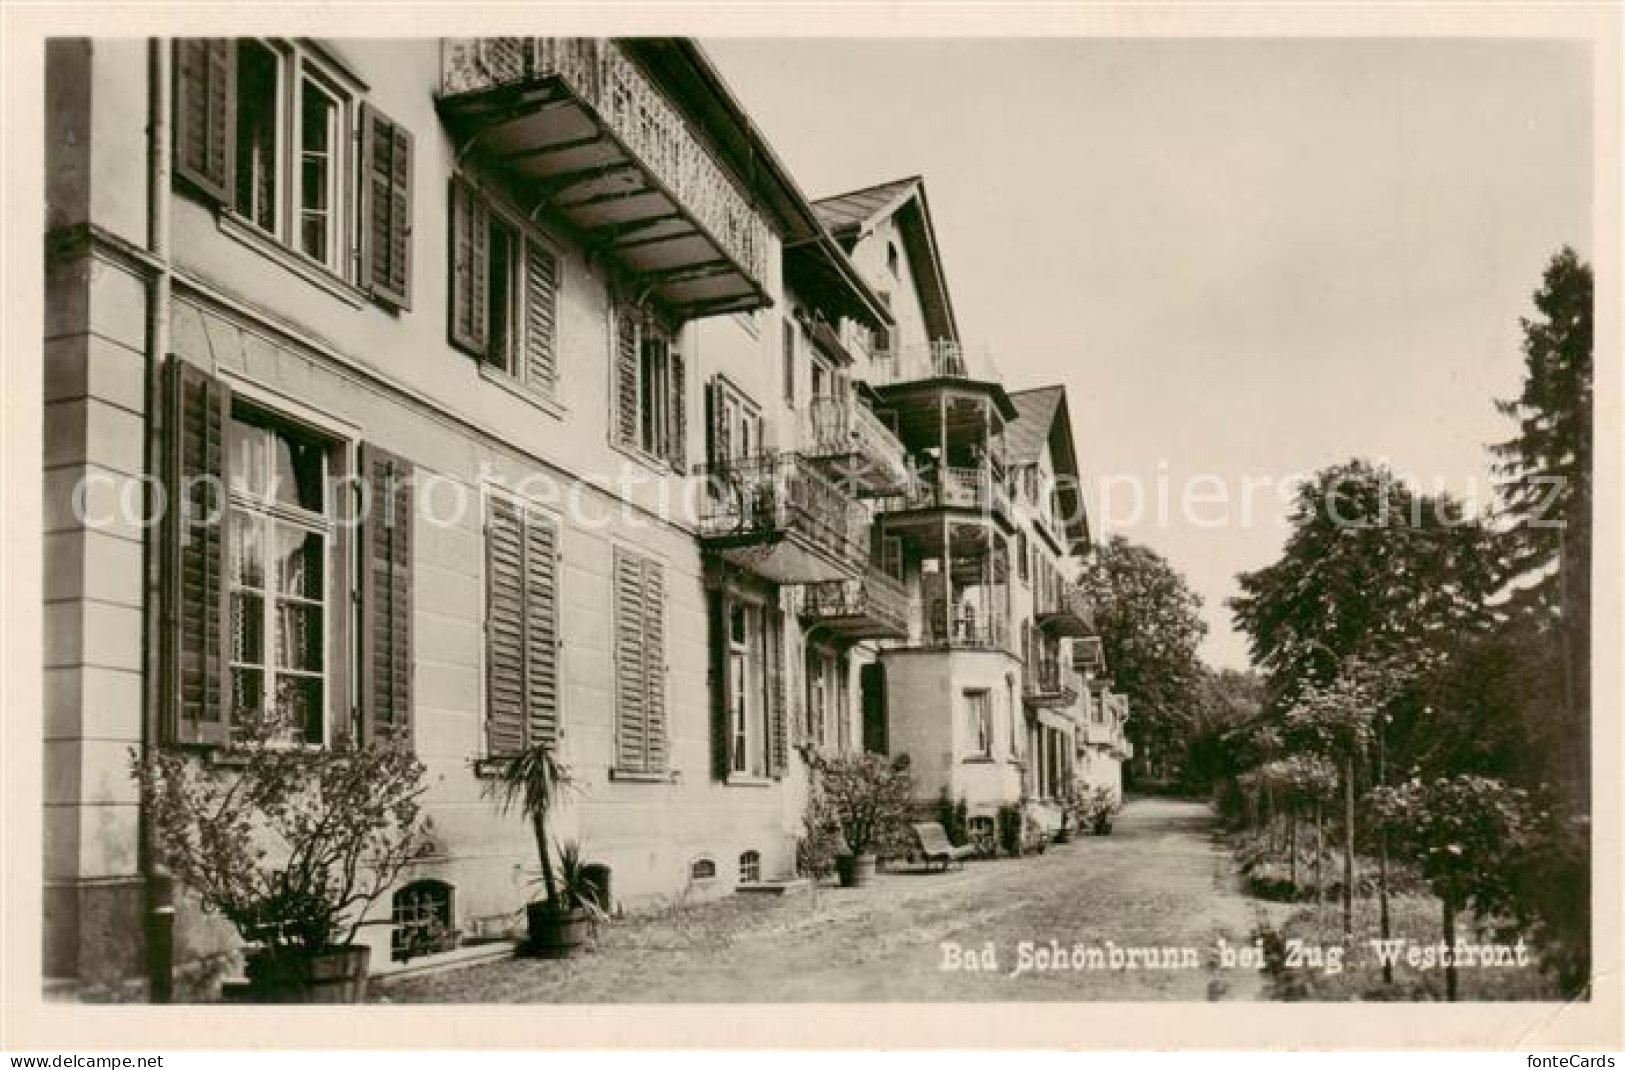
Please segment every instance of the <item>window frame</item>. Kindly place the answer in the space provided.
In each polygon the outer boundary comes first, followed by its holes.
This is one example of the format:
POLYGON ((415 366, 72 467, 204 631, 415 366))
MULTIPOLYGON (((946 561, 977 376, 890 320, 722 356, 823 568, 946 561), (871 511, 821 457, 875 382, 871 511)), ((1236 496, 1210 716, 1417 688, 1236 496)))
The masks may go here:
MULTIPOLYGON (((301 261, 349 284, 355 282, 358 197, 354 188, 358 179, 355 143, 359 137, 360 93, 353 80, 299 40, 257 37, 234 40, 233 48, 261 47, 273 58, 277 80, 272 93, 274 144, 271 166, 275 183, 271 208, 272 227, 265 227, 256 217, 255 205, 242 206, 240 192, 245 179, 239 168, 222 210, 255 236, 271 241, 301 261), (333 137, 328 156, 330 172, 326 185, 329 195, 327 238, 330 247, 326 259, 307 252, 302 237, 304 157, 303 100, 307 83, 326 96, 334 107, 333 137)), ((230 152, 242 154, 243 91, 240 78, 233 104, 239 115, 237 135, 230 152)))
MULTIPOLYGON (((357 444, 352 436, 290 413, 234 382, 232 403, 224 428, 225 535, 223 580, 227 605, 239 588, 233 559, 239 513, 247 513, 260 528, 263 582, 256 592, 261 599, 261 663, 246 663, 235 656, 235 635, 228 636, 222 650, 228 685, 223 695, 228 733, 237 725, 234 669, 243 668, 260 671, 262 704, 272 693, 277 675, 320 676, 322 687, 320 740, 289 740, 288 747, 328 749, 355 713, 355 681, 360 679, 360 644, 352 641, 359 613, 360 540, 351 537, 358 495, 362 492, 356 477, 357 444), (321 652, 323 665, 319 673, 280 669, 275 664, 275 609, 282 596, 271 573, 274 563, 271 542, 265 537, 284 524, 322 535, 321 652), (276 435, 301 438, 321 449, 323 508, 321 514, 274 500, 275 483, 263 498, 236 486, 231 463, 240 424, 276 435), (346 486, 353 489, 351 496, 341 493, 346 486)), ((228 618, 222 625, 235 631, 235 621, 228 618)), ((268 454, 275 439, 266 440, 268 454)), ((301 597, 303 604, 319 601, 301 597)))
POLYGON ((967 737, 966 758, 991 758, 994 747, 993 733, 992 694, 990 687, 962 688, 961 695, 965 702, 967 737))
POLYGON ((670 420, 679 405, 686 425, 688 382, 694 377, 685 370, 682 397, 676 397, 673 380, 676 361, 684 359, 680 328, 674 328, 661 321, 652 311, 629 308, 622 299, 612 302, 608 338, 613 370, 618 359, 617 347, 623 323, 628 324, 634 333, 637 373, 633 378, 637 392, 633 401, 635 441, 623 442, 617 432, 618 410, 617 377, 612 370, 610 388, 610 440, 612 445, 642 462, 660 470, 684 471, 688 453, 687 434, 670 420), (661 367, 655 379, 660 392, 658 409, 652 409, 644 371, 650 340, 660 343, 661 367), (668 453, 673 437, 681 434, 682 459, 673 459, 668 453), (657 429, 652 441, 646 431, 649 427, 657 429))
POLYGON ((799 363, 797 355, 799 326, 793 317, 786 315, 781 319, 781 365, 783 380, 783 398, 788 408, 795 409, 797 405, 797 378, 799 363))
POLYGON ((757 781, 768 779, 771 768, 771 709, 772 705, 769 643, 771 639, 766 606, 756 600, 736 596, 727 600, 728 619, 725 623, 729 738, 728 773, 730 779, 757 781), (734 626, 736 616, 743 624, 743 635, 737 637, 734 626))

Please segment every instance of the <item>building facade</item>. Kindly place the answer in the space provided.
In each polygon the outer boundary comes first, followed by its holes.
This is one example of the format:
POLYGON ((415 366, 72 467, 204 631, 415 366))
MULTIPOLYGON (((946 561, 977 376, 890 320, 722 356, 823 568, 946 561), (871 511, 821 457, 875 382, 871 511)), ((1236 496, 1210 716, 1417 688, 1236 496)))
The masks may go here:
MULTIPOLYGON (((632 910, 794 875, 812 754, 862 750, 911 755, 922 792, 964 797, 982 812, 1013 802, 1057 803, 1084 773, 1091 688, 1076 667, 1089 625, 1069 572, 1088 538, 1080 504, 1042 489, 1077 468, 1063 399, 1030 410, 959 337, 920 179, 810 202, 700 49, 687 40, 482 39, 408 40, 54 40, 47 51, 48 190, 45 461, 45 972, 74 992, 142 977, 153 860, 130 759, 145 747, 183 747, 205 762, 226 754, 244 711, 275 710, 294 745, 409 744, 428 767, 435 845, 377 910, 428 909, 470 937, 505 932, 530 894, 531 837, 490 800, 490 760, 540 742, 554 748, 575 778, 559 831, 612 871, 617 905, 632 910)), ((183 909, 176 952, 201 987, 235 950, 222 924, 183 909)), ((381 968, 392 958, 390 925, 361 930, 381 968)))

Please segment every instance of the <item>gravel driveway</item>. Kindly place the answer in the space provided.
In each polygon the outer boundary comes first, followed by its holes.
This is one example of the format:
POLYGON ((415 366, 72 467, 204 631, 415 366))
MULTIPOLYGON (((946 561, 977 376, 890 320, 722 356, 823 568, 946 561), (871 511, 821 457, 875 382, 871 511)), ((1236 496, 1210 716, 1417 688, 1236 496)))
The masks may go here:
POLYGON ((603 930, 596 950, 568 962, 509 960, 376 986, 375 998, 395 1002, 659 1002, 1203 1000, 1259 998, 1262 975, 1246 963, 1220 964, 1217 943, 1246 944, 1261 906, 1241 893, 1227 852, 1212 836, 1212 820, 1206 805, 1157 798, 1130 802, 1110 837, 1085 837, 1036 857, 975 862, 945 874, 906 871, 880 874, 873 886, 855 890, 822 887, 782 898, 745 896, 617 922, 603 930), (944 969, 956 946, 980 963, 991 941, 996 970, 944 969), (1027 966, 1040 965, 1039 949, 1053 957, 1052 939, 1061 947, 1068 969, 1023 969, 1022 944, 1029 941, 1027 966))

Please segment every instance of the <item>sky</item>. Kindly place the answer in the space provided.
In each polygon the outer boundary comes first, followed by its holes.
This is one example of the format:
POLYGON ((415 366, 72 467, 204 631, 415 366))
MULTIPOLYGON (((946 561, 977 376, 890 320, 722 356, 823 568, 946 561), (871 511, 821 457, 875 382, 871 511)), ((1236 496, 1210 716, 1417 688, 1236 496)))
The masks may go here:
POLYGON ((1488 444, 1510 436, 1492 401, 1517 395, 1521 378, 1520 325, 1547 260, 1566 243, 1591 258, 1591 56, 1583 42, 1476 40, 726 40, 703 44, 803 190, 814 199, 906 175, 923 174, 963 340, 986 344, 1011 389, 1061 382, 1067 387, 1094 537, 1121 534, 1155 548, 1186 576, 1204 601, 1204 657, 1215 666, 1245 667, 1248 649, 1223 602, 1238 592, 1235 576, 1279 558, 1292 477, 1356 456, 1384 460, 1419 484, 1487 504, 1488 444))

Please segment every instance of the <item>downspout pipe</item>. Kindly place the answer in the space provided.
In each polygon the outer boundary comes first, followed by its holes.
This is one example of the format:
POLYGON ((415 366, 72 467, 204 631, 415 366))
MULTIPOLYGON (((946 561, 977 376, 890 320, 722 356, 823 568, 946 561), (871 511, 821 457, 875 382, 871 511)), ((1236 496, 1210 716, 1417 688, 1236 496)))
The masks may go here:
MULTIPOLYGON (((170 515, 166 503, 166 429, 162 414, 165 402, 164 373, 170 348, 172 276, 170 218, 173 157, 171 48, 169 39, 153 37, 149 42, 149 99, 146 249, 153 265, 148 291, 145 471, 147 475, 146 518, 170 515)), ((173 999, 175 907, 173 878, 159 862, 153 820, 143 799, 139 814, 138 864, 144 892, 145 945, 149 999, 154 1003, 169 1003, 173 999)), ((141 747, 143 761, 161 744, 165 692, 161 667, 164 656, 164 578, 159 528, 148 525, 143 543, 145 687, 141 747)))

